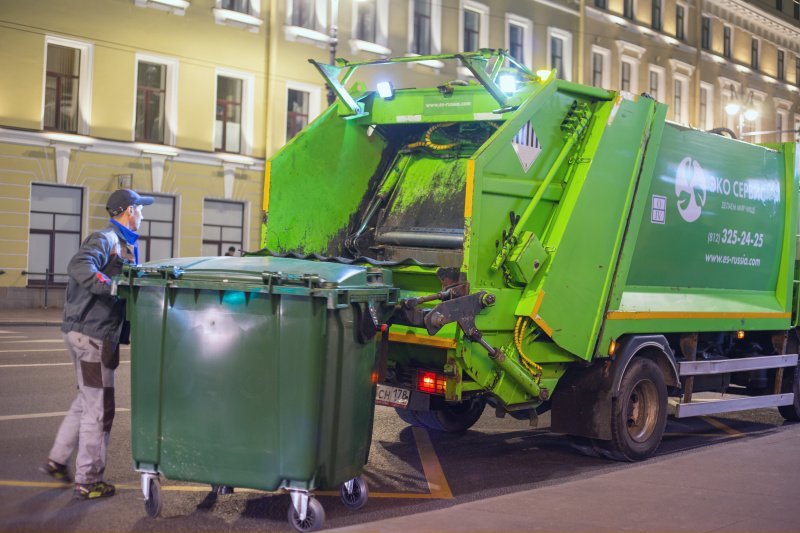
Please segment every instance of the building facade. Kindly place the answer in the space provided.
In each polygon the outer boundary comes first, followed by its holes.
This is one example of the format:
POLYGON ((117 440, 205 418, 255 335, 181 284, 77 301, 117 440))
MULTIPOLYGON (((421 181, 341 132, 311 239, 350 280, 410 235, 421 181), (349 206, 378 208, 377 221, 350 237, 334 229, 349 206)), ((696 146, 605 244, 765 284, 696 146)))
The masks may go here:
MULTIPOLYGON (((333 55, 361 62, 391 56, 442 54, 502 47, 531 69, 552 68, 560 78, 612 89, 647 94, 670 105, 669 119, 703 129, 725 127, 751 141, 770 142, 794 140, 800 124, 800 6, 795 0, 483 0, 81 0, 29 0, 0 3, 0 174, 0 306, 41 306, 47 285, 51 306, 60 304, 66 263, 84 237, 106 224, 105 198, 122 185, 156 196, 142 228, 142 260, 156 260, 173 256, 222 255, 229 247, 250 250, 258 248, 265 160, 327 107, 327 92, 309 59, 327 63, 333 55)), ((456 65, 432 60, 404 67, 395 87, 430 86, 470 75, 456 65)), ((358 71, 366 88, 399 71, 377 68, 358 71)))

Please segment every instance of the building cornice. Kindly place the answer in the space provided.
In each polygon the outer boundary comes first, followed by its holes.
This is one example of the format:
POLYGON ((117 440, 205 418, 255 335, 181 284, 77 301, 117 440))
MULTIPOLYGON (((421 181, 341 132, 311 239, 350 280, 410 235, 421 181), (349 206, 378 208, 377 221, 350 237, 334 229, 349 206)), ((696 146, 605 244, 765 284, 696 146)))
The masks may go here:
POLYGON ((703 12, 714 16, 726 22, 731 22, 755 34, 768 37, 778 44, 800 53, 800 27, 796 26, 754 6, 743 0, 703 0, 703 12))
POLYGON ((143 143, 106 140, 88 136, 36 131, 20 130, 0 127, 0 143, 15 144, 29 146, 61 148, 99 154, 138 158, 164 157, 173 162, 219 167, 226 165, 234 165, 256 171, 264 171, 264 159, 234 154, 199 151, 164 145, 151 145, 143 143))

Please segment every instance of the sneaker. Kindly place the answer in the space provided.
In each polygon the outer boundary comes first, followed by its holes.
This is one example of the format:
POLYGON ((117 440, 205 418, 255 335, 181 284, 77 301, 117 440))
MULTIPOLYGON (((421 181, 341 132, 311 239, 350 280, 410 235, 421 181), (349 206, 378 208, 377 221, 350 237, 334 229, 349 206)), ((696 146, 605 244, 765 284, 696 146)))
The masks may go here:
POLYGON ((49 460, 46 464, 40 467, 40 471, 50 476, 54 479, 65 484, 72 484, 72 479, 65 465, 49 460))
POLYGON ((114 496, 115 492, 115 486, 101 481, 95 483, 85 484, 75 483, 75 499, 88 500, 114 496))

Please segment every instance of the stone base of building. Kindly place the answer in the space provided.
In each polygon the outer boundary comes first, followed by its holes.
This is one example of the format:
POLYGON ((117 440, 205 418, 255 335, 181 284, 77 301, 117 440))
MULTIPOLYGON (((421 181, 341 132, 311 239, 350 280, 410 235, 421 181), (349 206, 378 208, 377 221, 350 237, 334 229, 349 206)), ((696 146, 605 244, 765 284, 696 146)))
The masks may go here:
POLYGON ((65 300, 65 289, 62 287, 49 287, 45 293, 44 287, 27 288, 15 287, 0 287, 0 309, 30 309, 53 308, 63 308, 65 300))

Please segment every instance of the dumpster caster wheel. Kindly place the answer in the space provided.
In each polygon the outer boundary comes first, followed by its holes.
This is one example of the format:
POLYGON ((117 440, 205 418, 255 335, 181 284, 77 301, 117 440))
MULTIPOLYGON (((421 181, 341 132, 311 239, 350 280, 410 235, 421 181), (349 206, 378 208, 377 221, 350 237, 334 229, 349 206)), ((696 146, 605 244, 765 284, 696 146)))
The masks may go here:
POLYGON ((234 487, 225 485, 211 484, 211 491, 216 494, 221 495, 226 495, 234 493, 234 487))
POLYGON ((308 500, 305 518, 301 520, 300 514, 292 504, 289 508, 288 515, 288 521, 295 530, 304 533, 312 532, 318 530, 323 526, 325 519, 325 514, 323 506, 314 497, 309 497, 308 500))
POLYGON ((362 476, 358 476, 342 484, 340 488, 340 496, 344 505, 353 510, 361 509, 366 504, 368 497, 368 489, 366 481, 364 480, 362 476))
POLYGON ((149 495, 145 500, 144 504, 147 515, 151 518, 155 518, 160 515, 162 508, 162 494, 160 484, 157 478, 151 478, 149 481, 149 495))

